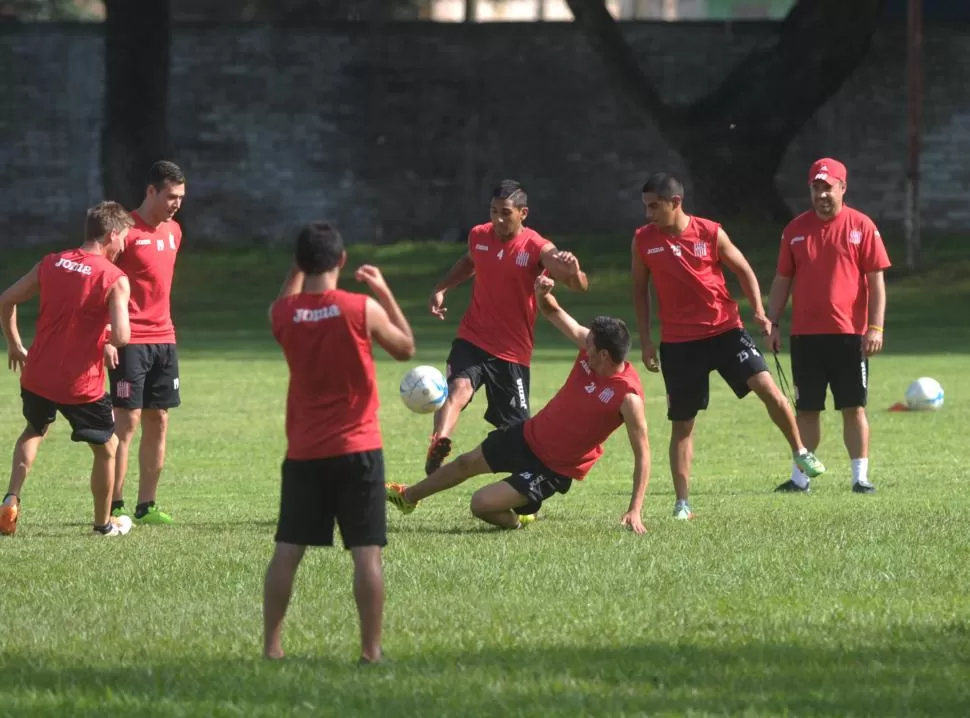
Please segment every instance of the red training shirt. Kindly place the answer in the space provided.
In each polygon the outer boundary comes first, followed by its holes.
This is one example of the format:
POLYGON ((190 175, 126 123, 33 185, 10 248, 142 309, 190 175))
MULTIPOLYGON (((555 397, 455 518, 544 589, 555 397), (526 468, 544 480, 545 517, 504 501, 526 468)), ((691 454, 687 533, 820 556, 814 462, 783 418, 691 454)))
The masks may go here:
POLYGON ((471 302, 460 323, 457 336, 500 359, 529 367, 534 344, 534 324, 537 312, 534 283, 543 270, 539 253, 551 243, 532 229, 524 228, 514 239, 504 242, 496 236, 491 222, 473 228, 468 235, 468 252, 474 262, 475 272, 471 302))
POLYGON ((295 460, 319 459, 380 449, 382 441, 378 418, 379 399, 371 344, 366 317, 366 295, 336 289, 319 294, 301 293, 277 300, 272 307, 272 332, 283 350, 290 372, 286 412, 287 458, 295 460))
POLYGON ((867 273, 888 269, 891 264, 878 229, 868 216, 850 207, 844 207, 833 219, 826 221, 819 218, 814 211, 805 212, 791 221, 783 231, 776 274, 793 279, 792 294, 792 319, 791 334, 865 334, 868 321, 868 290, 867 273))
POLYGON ((524 435, 526 442, 537 458, 550 469, 562 475, 579 480, 583 480, 603 453, 602 444, 624 421, 619 409, 626 396, 631 393, 644 397, 639 376, 632 364, 626 361, 620 373, 608 377, 594 374, 589 364, 587 352, 583 350, 579 354, 565 383, 545 407, 525 422, 524 435))
POLYGON ((35 335, 21 378, 22 387, 57 404, 72 405, 89 403, 100 400, 105 395, 105 369, 103 352, 106 341, 105 327, 110 321, 107 299, 110 288, 123 276, 123 272, 104 256, 74 249, 45 256, 39 264, 40 308, 35 335))
POLYGON ((667 234, 651 223, 636 230, 635 240, 639 256, 652 275, 658 301, 658 313, 661 324, 661 341, 673 343, 705 339, 743 326, 737 304, 729 294, 719 257, 717 237, 720 225, 710 220, 692 216, 688 225, 680 235, 667 234))
POLYGON ((171 315, 170 301, 176 258, 182 239, 182 230, 175 220, 166 220, 153 229, 135 212, 131 212, 135 224, 128 233, 124 249, 116 263, 128 277, 131 285, 131 297, 129 308, 131 327, 131 344, 175 344, 175 330, 171 315))

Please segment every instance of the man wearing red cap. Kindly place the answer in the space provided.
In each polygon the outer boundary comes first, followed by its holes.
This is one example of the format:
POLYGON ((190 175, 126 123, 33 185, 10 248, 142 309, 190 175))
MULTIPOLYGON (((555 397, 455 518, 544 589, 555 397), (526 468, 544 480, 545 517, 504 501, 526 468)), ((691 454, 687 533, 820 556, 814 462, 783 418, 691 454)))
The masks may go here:
MULTIPOLYGON (((825 409, 826 388, 831 388, 835 408, 843 414, 844 439, 851 461, 854 493, 872 493, 876 488, 867 480, 869 429, 865 411, 869 374, 868 358, 882 350, 886 300, 884 272, 891 265, 878 229, 867 215, 843 204, 847 178, 846 166, 836 160, 827 157, 813 163, 808 178, 813 209, 791 220, 783 232, 776 274, 770 290, 768 316, 772 319, 771 346, 777 352, 781 345, 780 316, 792 294, 791 367, 795 389, 798 426, 807 448, 813 452, 821 441, 820 412, 825 409)), ((790 479, 775 489, 782 492, 810 492, 810 478, 794 465, 790 479)))

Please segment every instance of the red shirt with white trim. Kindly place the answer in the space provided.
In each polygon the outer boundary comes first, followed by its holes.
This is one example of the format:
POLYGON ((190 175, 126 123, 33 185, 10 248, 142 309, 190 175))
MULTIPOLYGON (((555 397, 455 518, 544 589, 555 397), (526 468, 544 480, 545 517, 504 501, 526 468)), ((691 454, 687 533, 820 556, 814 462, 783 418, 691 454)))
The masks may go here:
POLYGON ((639 375, 631 363, 625 362, 621 371, 613 376, 602 376, 593 372, 589 364, 587 352, 583 350, 579 354, 565 383, 544 408, 524 424, 524 435, 527 445, 545 466, 561 475, 580 480, 584 479, 603 453, 602 443, 624 422, 620 409, 625 397, 632 392, 643 398, 643 392, 639 375))
POLYGON ((318 294, 302 293, 280 299, 272 306, 272 331, 284 354, 290 372, 286 409, 287 458, 295 460, 320 459, 380 449, 382 440, 378 419, 379 398, 371 343, 366 318, 367 295, 337 289, 318 294))
POLYGON ((38 272, 40 287, 40 310, 36 327, 36 336, 30 347, 21 378, 22 387, 57 404, 72 405, 90 403, 101 399, 105 393, 105 368, 103 354, 106 337, 105 327, 110 321, 108 294, 112 286, 123 276, 123 272, 103 255, 89 254, 80 248, 47 255, 40 263, 38 272))
POLYGON ((523 228, 516 237, 508 241, 502 241, 495 233, 491 222, 473 228, 468 235, 468 252, 475 266, 475 273, 471 302, 460 323, 457 336, 500 359, 529 367, 534 344, 534 325, 538 309, 534 287, 535 280, 543 270, 540 258, 541 251, 552 243, 530 228, 523 228))
POLYGON ((174 344, 176 340, 174 325, 171 316, 170 300, 176 259, 182 241, 182 230, 175 220, 166 220, 154 228, 147 224, 136 212, 131 212, 135 224, 128 233, 124 250, 116 262, 128 277, 131 285, 131 297, 129 308, 131 327, 131 344, 174 344))
POLYGON ((719 256, 717 238, 720 225, 710 220, 691 216, 689 224, 680 234, 674 235, 664 232, 651 223, 636 230, 635 240, 639 257, 650 272, 656 292, 661 330, 661 341, 673 343, 706 339, 742 326, 738 306, 729 293, 719 256))
POLYGON ((849 207, 844 207, 832 220, 824 221, 813 211, 805 212, 791 221, 783 231, 777 267, 777 274, 793 279, 791 334, 866 334, 868 319, 868 273, 888 269, 891 264, 880 234, 874 222, 864 213, 849 207))

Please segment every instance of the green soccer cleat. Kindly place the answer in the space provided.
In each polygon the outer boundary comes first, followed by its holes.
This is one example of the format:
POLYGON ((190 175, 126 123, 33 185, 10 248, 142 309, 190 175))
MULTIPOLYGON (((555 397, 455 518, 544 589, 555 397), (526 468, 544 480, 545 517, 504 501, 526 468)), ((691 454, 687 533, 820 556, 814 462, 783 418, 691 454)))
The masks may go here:
POLYGON ((673 517, 678 520, 690 520, 694 518, 694 515, 691 510, 687 501, 685 499, 676 501, 673 513, 673 517))
POLYGON ((407 501, 404 497, 404 493, 407 487, 406 485, 397 483, 388 483, 385 485, 386 491, 386 497, 388 502, 392 504, 404 514, 409 514, 414 511, 419 502, 413 504, 407 501))
POLYGON ((824 473, 826 469, 820 460, 811 452, 794 455, 794 461, 801 472, 810 478, 815 478, 824 473))
POLYGON ((131 518, 131 515, 128 511, 126 507, 120 507, 112 510, 111 512, 111 516, 117 518, 124 516, 131 518))
POLYGON ((143 516, 139 517, 136 515, 134 518, 135 523, 146 525, 170 525, 175 523, 171 516, 159 510, 157 506, 151 505, 143 516))

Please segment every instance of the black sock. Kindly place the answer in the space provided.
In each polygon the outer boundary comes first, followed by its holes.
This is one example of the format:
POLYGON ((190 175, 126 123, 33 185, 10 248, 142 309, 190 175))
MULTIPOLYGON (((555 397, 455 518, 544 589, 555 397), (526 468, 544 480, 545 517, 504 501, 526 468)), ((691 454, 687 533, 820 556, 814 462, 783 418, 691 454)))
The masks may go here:
POLYGON ((148 512, 150 507, 152 507, 155 505, 155 501, 151 501, 147 502, 136 504, 135 514, 135 518, 141 518, 145 516, 148 512))
POLYGON ((15 494, 11 493, 8 493, 4 495, 4 496, 1 503, 5 503, 9 497, 13 496, 13 497, 17 499, 17 503, 19 506, 20 502, 19 496, 15 494))
POLYGON ((116 510, 125 508, 125 503, 123 499, 119 500, 113 500, 111 504, 111 511, 113 512, 116 510))
POLYGON ((93 527, 94 531, 98 532, 102 534, 106 534, 110 532, 112 528, 112 524, 109 519, 109 522, 103 525, 99 525, 95 524, 93 527))

